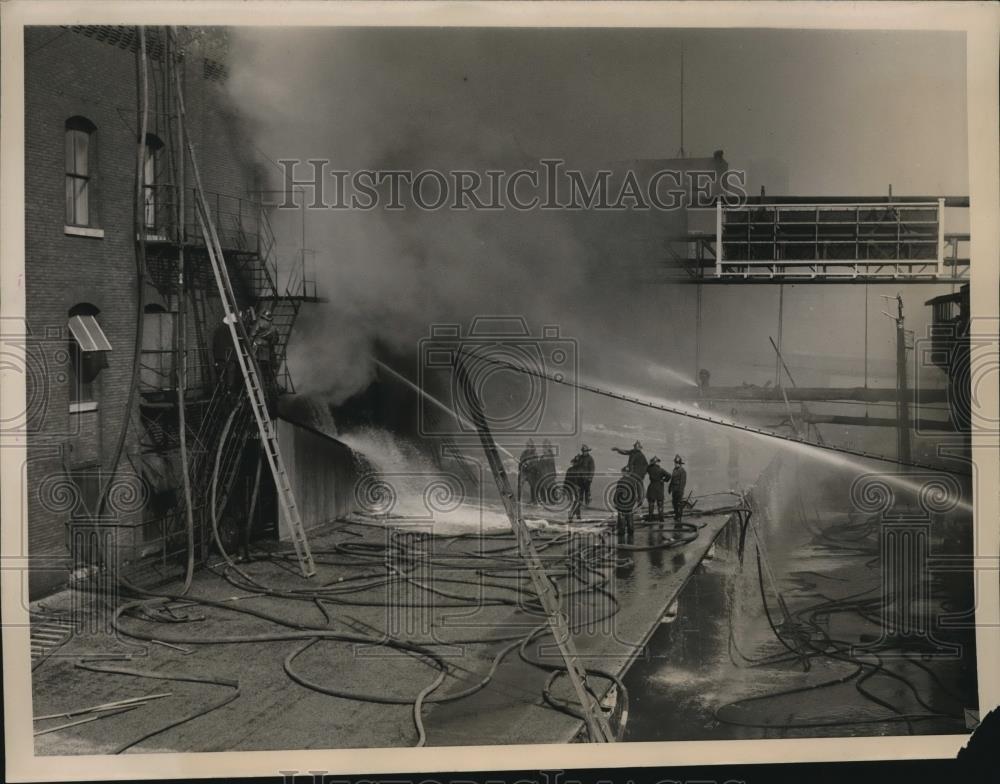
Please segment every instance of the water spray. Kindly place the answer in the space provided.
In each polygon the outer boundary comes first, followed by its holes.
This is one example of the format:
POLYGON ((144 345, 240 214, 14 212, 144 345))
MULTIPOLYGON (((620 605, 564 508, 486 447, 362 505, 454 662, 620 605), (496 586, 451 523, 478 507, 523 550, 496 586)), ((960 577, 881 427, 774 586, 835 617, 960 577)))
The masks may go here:
MULTIPOLYGON (((374 363, 426 399, 441 410, 449 414, 472 432, 476 431, 475 425, 465 417, 447 406, 441 401, 401 374, 377 358, 372 358, 374 363)), ((503 454, 512 459, 515 457, 510 451, 497 444, 497 447, 503 454)))
POLYGON ((797 437, 785 435, 737 422, 724 417, 714 417, 701 412, 679 406, 642 399, 634 396, 601 388, 579 381, 574 381, 539 370, 516 365, 506 361, 484 357, 476 357, 481 361, 503 366, 516 372, 534 376, 559 384, 643 407, 690 418, 772 439, 776 439, 799 447, 851 455, 869 460, 932 471, 966 475, 970 472, 951 469, 944 469, 939 466, 909 461, 905 462, 887 456, 830 444, 819 444, 797 437))
POLYGON ((654 363, 649 363, 647 367, 648 374, 653 377, 664 378, 672 380, 687 386, 696 388, 700 385, 690 375, 674 369, 668 366, 654 363))

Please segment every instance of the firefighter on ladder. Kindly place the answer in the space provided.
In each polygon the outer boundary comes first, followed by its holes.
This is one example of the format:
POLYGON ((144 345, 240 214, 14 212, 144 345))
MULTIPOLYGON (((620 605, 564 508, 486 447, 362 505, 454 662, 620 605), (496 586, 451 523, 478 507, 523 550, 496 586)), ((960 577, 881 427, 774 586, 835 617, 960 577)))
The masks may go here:
MULTIPOLYGON (((213 349, 213 357, 217 380, 222 382, 224 393, 228 398, 237 394, 242 387, 239 376, 240 372, 229 325, 238 319, 235 315, 231 317, 224 317, 213 333, 212 341, 213 349)), ((251 305, 239 313, 238 317, 248 335, 252 332, 256 316, 251 305)))
POLYGON ((277 386, 275 362, 275 352, 278 339, 278 333, 273 323, 273 318, 270 310, 264 310, 254 325, 251 335, 251 339, 260 376, 261 383, 269 414, 274 415, 278 391, 277 386))

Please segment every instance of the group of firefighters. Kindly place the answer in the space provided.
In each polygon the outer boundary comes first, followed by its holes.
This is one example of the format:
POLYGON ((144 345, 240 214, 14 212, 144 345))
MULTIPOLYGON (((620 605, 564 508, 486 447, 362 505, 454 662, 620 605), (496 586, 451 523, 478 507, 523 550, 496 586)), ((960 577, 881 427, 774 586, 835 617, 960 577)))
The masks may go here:
MULTIPOLYGON (((618 535, 630 538, 634 535, 634 514, 645 498, 648 505, 648 520, 664 521, 664 501, 669 491, 675 521, 680 521, 683 513, 687 478, 683 460, 680 455, 675 455, 673 471, 669 471, 661 466, 661 459, 655 456, 647 462, 641 443, 637 440, 630 449, 613 447, 613 451, 626 456, 627 461, 614 488, 613 503, 618 515, 618 535)), ((573 457, 560 487, 557 478, 554 447, 547 439, 543 444, 541 452, 537 451, 534 443, 530 438, 519 460, 519 483, 527 492, 530 503, 550 503, 559 501, 561 491, 570 500, 569 521, 582 518, 582 507, 591 503, 591 487, 595 472, 595 462, 588 445, 582 445, 578 454, 573 457)))

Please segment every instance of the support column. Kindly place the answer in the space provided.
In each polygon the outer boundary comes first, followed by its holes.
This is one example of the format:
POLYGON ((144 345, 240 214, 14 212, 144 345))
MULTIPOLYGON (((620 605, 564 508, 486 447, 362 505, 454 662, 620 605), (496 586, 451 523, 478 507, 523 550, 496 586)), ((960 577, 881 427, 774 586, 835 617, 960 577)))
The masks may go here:
POLYGON ((945 239, 944 220, 945 198, 938 198, 938 240, 937 263, 937 274, 940 278, 944 273, 945 239))
POLYGON ((896 342, 898 409, 898 459, 902 462, 911 462, 910 426, 910 413, 908 393, 906 342, 904 323, 902 316, 902 304, 900 299, 899 309, 900 313, 896 326, 896 342))
POLYGON ((700 384, 699 375, 701 368, 701 346, 702 324, 702 299, 703 293, 700 281, 696 286, 695 350, 695 360, 694 377, 700 384))
POLYGON ((716 201, 716 246, 715 250, 716 260, 716 277, 721 279, 722 275, 723 253, 723 213, 721 196, 716 201))
POLYGON ((777 352, 775 371, 775 388, 779 388, 782 386, 781 381, 781 357, 782 343, 783 321, 783 284, 779 284, 779 299, 778 318, 777 341, 776 354, 777 352))
POLYGON ((910 434, 910 416, 907 365, 907 356, 906 335, 902 297, 897 293, 896 298, 897 314, 893 315, 884 311, 883 314, 894 320, 896 332, 896 392, 897 440, 897 459, 902 462, 911 462, 910 434))

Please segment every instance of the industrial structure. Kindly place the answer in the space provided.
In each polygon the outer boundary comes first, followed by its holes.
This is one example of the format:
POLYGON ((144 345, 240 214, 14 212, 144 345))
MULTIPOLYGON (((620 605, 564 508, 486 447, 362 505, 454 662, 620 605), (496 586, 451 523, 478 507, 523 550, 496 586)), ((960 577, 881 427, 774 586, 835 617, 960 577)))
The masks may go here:
POLYGON ((737 283, 963 283, 969 280, 968 232, 948 227, 968 223, 956 212, 969 209, 969 197, 761 197, 746 198, 743 203, 727 205, 721 199, 716 202, 715 231, 690 232, 686 237, 687 254, 677 260, 690 278, 702 284, 737 283))
MULTIPOLYGON (((969 232, 960 228, 968 225, 969 197, 893 196, 887 197, 768 197, 765 192, 730 205, 724 198, 715 199, 715 226, 713 231, 690 231, 668 246, 663 265, 672 281, 691 284, 696 288, 695 373, 708 380, 701 363, 704 285, 769 285, 779 287, 777 338, 771 340, 776 356, 773 388, 712 388, 701 383, 698 397, 723 400, 785 401, 799 401, 801 423, 821 440, 817 424, 896 428, 896 458, 903 463, 911 462, 911 430, 949 430, 968 435, 970 397, 960 387, 967 380, 968 358, 969 232), (896 384, 889 388, 848 388, 798 389, 781 355, 785 285, 879 285, 949 284, 953 291, 925 303, 933 307, 931 336, 935 348, 927 351, 930 362, 948 375, 947 389, 910 389, 909 378, 916 335, 906 328, 901 296, 890 305, 896 334, 896 384), (830 402, 845 401, 895 401, 897 414, 894 419, 812 414, 803 401, 830 402), (914 411, 924 404, 949 403, 950 424, 930 420, 914 421, 914 411)), ((674 392, 681 397, 690 396, 689 389, 674 392)), ((867 332, 865 366, 867 375, 867 332)))

